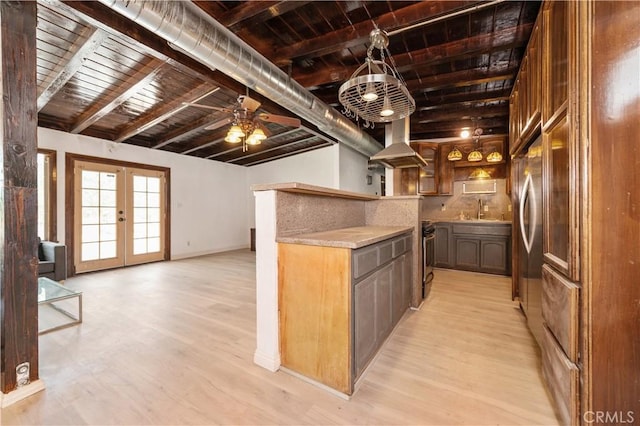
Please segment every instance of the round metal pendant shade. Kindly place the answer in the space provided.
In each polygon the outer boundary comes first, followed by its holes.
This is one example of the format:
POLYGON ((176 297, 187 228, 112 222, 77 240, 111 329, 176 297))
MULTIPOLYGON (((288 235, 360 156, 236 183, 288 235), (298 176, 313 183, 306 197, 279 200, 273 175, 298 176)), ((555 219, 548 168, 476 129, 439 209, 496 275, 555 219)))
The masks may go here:
POLYGON ((415 111, 415 102, 402 82, 398 79, 388 74, 367 74, 350 78, 339 89, 339 101, 345 108, 364 119, 373 122, 389 122, 407 117, 415 111), (390 105, 393 114, 388 115, 382 115, 384 107, 390 105), (366 100, 365 94, 375 93, 374 100, 366 100))
POLYGON ((383 31, 377 28, 370 32, 371 44, 367 51, 367 57, 365 61, 339 89, 339 101, 347 111, 355 116, 371 122, 390 122, 404 118, 415 112, 415 102, 395 68, 385 62, 385 52, 389 42, 387 34, 383 31), (372 55, 373 49, 380 49, 381 60, 374 60, 372 55))

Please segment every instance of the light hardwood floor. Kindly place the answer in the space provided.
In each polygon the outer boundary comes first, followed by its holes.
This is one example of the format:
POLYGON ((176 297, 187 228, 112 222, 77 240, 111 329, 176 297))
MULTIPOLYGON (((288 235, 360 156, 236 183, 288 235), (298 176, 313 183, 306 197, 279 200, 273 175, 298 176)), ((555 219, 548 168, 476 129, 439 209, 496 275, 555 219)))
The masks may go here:
POLYGON ((510 301, 510 280, 506 277, 436 269, 432 293, 420 311, 409 311, 388 341, 352 399, 348 402, 283 372, 271 373, 252 363, 255 346, 255 254, 248 249, 202 257, 81 275, 67 280, 66 285, 83 291, 84 324, 40 336, 40 375, 46 385, 46 390, 2 410, 3 425, 104 424, 425 424, 452 425, 463 424, 558 424, 539 375, 539 356, 516 303, 510 301))

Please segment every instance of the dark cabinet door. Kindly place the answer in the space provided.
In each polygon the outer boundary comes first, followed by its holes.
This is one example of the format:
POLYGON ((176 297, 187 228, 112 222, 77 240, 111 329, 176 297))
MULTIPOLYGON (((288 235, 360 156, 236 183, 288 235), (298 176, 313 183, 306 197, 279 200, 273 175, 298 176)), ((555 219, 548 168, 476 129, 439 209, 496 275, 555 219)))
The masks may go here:
POLYGON ((506 275, 509 274, 510 264, 508 255, 509 243, 507 239, 490 239, 484 238, 481 242, 481 251, 480 268, 485 272, 493 272, 506 275))
POLYGON ((480 240, 476 238, 455 237, 456 251, 455 266, 458 268, 473 271, 479 271, 480 267, 480 240))
POLYGON ((451 225, 436 225, 435 230, 435 247, 434 266, 448 268, 454 265, 451 258, 451 225))
POLYGON ((376 346, 375 320, 376 312, 375 308, 376 288, 376 282, 377 278, 375 273, 354 286, 354 345, 355 367, 354 372, 356 378, 360 375, 366 366, 374 351, 376 346))
POLYGON ((379 346, 390 332, 392 327, 392 274, 393 266, 390 264, 378 272, 375 287, 375 307, 376 315, 375 319, 376 323, 375 327, 376 331, 376 346, 379 346))
POLYGON ((405 261, 406 255, 402 255, 395 260, 392 265, 392 320, 393 325, 397 323, 404 312, 406 308, 405 302, 406 298, 405 293, 405 261))

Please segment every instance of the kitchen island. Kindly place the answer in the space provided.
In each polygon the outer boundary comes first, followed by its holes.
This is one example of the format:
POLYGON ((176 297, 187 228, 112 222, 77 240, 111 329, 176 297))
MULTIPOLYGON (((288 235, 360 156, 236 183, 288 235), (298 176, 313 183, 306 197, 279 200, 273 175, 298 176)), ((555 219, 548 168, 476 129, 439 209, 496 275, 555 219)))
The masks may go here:
MULTIPOLYGON (((410 239, 405 239, 406 251, 403 255, 410 269, 407 297, 407 306, 418 308, 422 303, 421 240, 421 196, 383 197, 309 185, 295 182, 258 185, 252 186, 256 199, 256 351, 254 357, 254 363, 272 371, 277 371, 281 365, 282 348, 279 312, 281 308, 281 302, 279 288, 281 271, 279 267, 285 256, 280 250, 280 245, 295 245, 304 249, 317 248, 332 251, 342 249, 351 253, 367 248, 362 246, 381 244, 377 237, 364 235, 375 227, 400 227, 402 232, 410 231, 410 239), (355 247, 325 247, 320 245, 300 244, 303 239, 321 239, 319 235, 309 234, 338 232, 342 235, 334 239, 337 234, 324 234, 325 241, 333 239, 343 244, 355 243, 355 247)), ((306 275, 318 275, 322 271, 306 260, 299 262, 306 275)), ((320 304, 321 299, 308 299, 307 306, 320 304)), ((365 274, 360 277, 365 281, 369 275, 365 274)), ((353 264, 346 262, 347 266, 353 270, 353 264)), ((398 237, 387 234, 386 239, 398 237)), ((374 346, 381 340, 374 340, 374 346)), ((403 299, 396 297, 396 301, 403 299)))
POLYGON ((412 271, 411 252, 413 227, 384 226, 362 226, 300 235, 278 239, 279 313, 281 361, 285 368, 346 395, 351 395, 358 379, 410 305, 412 271))

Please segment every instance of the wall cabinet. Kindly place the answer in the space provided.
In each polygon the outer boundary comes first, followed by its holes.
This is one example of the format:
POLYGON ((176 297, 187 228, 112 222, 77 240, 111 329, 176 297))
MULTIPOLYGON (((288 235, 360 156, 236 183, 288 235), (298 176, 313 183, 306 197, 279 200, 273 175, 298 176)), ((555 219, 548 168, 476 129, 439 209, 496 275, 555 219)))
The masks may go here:
POLYGON ((509 151, 511 155, 515 155, 533 136, 540 125, 542 101, 542 85, 541 80, 543 61, 542 62, 541 40, 542 34, 540 17, 534 25, 526 52, 521 64, 510 99, 509 151))
POLYGON ((470 179, 473 171, 481 167, 490 174, 491 178, 505 178, 507 174, 507 165, 508 151, 505 137, 496 136, 482 139, 477 143, 467 140, 456 143, 411 142, 410 146, 427 161, 427 167, 423 169, 415 167, 397 170, 399 183, 394 187, 397 195, 452 195, 454 181, 470 179), (470 162, 466 160, 466 155, 476 148, 483 153, 483 160, 478 162, 470 162), (464 159, 455 162, 447 160, 448 154, 456 147, 464 153, 464 159), (503 156, 500 162, 490 163, 486 161, 486 156, 495 151, 499 152, 503 156))
POLYGON ((357 249, 285 243, 278 244, 280 347, 282 365, 301 374, 346 394, 353 393, 355 383, 410 305, 412 285, 412 235, 408 233, 357 249))

